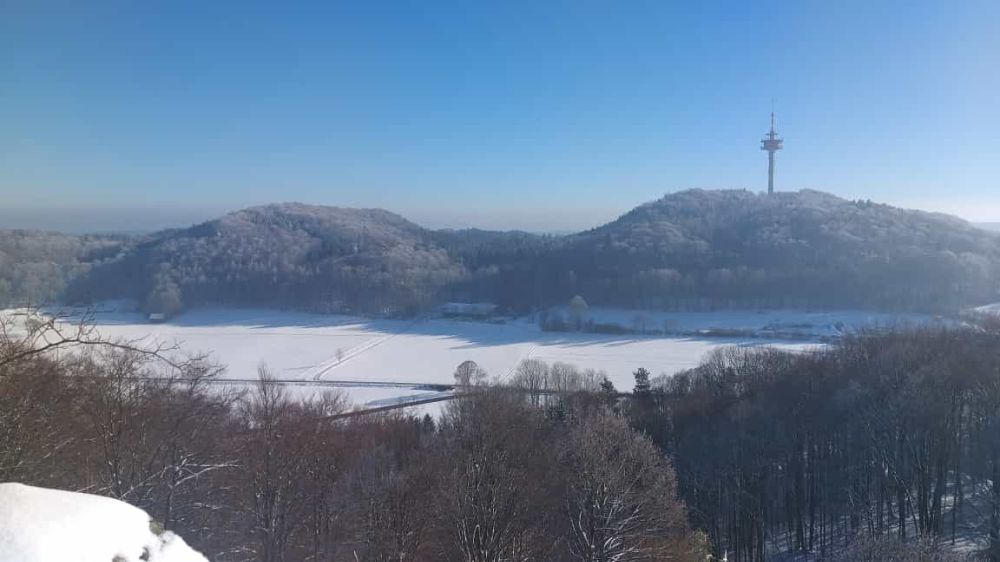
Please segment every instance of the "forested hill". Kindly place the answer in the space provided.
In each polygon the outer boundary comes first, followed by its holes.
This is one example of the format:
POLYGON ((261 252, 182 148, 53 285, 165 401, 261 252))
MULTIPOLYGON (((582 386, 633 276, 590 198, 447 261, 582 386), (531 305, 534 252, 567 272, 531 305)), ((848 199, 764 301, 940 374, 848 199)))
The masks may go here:
POLYGON ((848 201, 823 193, 809 190, 768 195, 749 192, 692 190, 673 194, 637 208, 609 224, 572 237, 553 265, 574 270, 579 292, 592 295, 593 300, 638 306, 674 306, 678 299, 710 298, 709 306, 852 306, 901 309, 929 307, 943 310, 995 298, 1000 260, 1000 238, 952 216, 900 209, 867 201, 848 201))
POLYGON ((58 233, 27 230, 0 230, 0 306, 28 303, 35 304, 52 302, 64 293, 67 283, 84 275, 94 267, 115 258, 122 249, 127 246, 128 238, 123 236, 77 236, 58 233))
POLYGON ((848 201, 813 190, 765 195, 742 191, 688 190, 640 206, 607 225, 569 236, 544 236, 520 232, 427 230, 387 211, 285 204, 248 208, 196 226, 110 243, 99 259, 87 258, 85 267, 73 268, 64 298, 73 301, 128 297, 144 303, 149 311, 213 304, 293 307, 327 311, 403 314, 420 311, 444 300, 485 300, 519 312, 566 302, 577 294, 591 304, 673 309, 705 309, 731 307, 856 307, 890 310, 954 311, 959 307, 996 300, 1000 277, 1000 237, 951 216, 901 209, 865 201, 848 201))
POLYGON ((463 269, 452 261, 447 252, 434 244, 429 232, 395 214, 380 209, 350 209, 293 204, 279 204, 246 209, 190 228, 161 233, 135 246, 123 259, 94 271, 74 284, 67 297, 74 300, 128 297, 142 301, 148 310, 176 311, 182 307, 214 304, 300 307, 326 311, 407 313, 429 306, 443 290, 463 277, 463 269))

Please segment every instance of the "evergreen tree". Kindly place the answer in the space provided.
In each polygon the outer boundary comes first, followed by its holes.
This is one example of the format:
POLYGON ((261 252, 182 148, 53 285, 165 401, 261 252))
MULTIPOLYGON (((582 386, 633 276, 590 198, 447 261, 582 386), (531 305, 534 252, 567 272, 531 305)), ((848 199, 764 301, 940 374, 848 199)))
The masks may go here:
POLYGON ((600 383, 600 390, 603 400, 607 406, 616 409, 615 407, 617 402, 617 391, 613 383, 605 376, 600 383))
POLYGON ((633 374, 635 381, 635 385, 632 393, 637 396, 645 396, 649 395, 651 389, 650 374, 648 370, 643 367, 639 367, 633 374))

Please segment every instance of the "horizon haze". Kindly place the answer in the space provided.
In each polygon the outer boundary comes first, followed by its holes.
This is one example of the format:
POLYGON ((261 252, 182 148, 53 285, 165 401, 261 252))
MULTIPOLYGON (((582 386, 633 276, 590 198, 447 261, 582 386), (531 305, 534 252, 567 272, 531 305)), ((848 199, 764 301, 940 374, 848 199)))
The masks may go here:
MULTIPOLYGON (((391 208, 377 207, 352 207, 334 204, 326 205, 303 201, 272 201, 238 207, 172 205, 135 207, 131 208, 110 206, 77 208, 51 207, 0 208, 0 229, 37 230, 79 235, 84 234, 141 234, 172 229, 182 229, 220 218, 226 215, 249 208, 272 204, 290 203, 349 208, 380 208, 399 215, 422 227, 434 230, 453 230, 476 229, 491 231, 521 231, 531 233, 560 235, 581 232, 610 222, 637 207, 671 193, 669 192, 656 197, 625 206, 610 206, 602 208, 566 207, 557 216, 545 209, 514 209, 510 207, 499 209, 473 209, 418 207, 406 212, 391 208)), ((891 205, 903 209, 941 213, 958 217, 983 230, 1000 232, 1000 221, 982 221, 970 220, 958 213, 932 209, 891 205)))

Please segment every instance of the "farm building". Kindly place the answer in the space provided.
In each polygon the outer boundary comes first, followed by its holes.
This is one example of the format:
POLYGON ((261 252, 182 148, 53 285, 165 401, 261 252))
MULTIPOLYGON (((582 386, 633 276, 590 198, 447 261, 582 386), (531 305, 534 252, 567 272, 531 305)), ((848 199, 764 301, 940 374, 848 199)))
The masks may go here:
POLYGON ((488 318, 495 314, 497 309, 497 305, 490 303, 464 303, 452 302, 444 304, 442 308, 442 313, 445 317, 460 318, 488 318))

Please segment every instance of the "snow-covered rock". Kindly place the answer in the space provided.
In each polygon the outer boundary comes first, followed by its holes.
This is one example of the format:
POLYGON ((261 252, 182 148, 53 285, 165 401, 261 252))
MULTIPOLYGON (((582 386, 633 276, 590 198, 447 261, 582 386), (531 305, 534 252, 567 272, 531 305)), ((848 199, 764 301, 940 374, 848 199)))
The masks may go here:
POLYGON ((0 483, 0 561, 12 562, 207 562, 206 558, 192 549, 178 536, 169 532, 153 533, 150 516, 140 509, 120 501, 100 496, 34 487, 16 483, 0 483))

